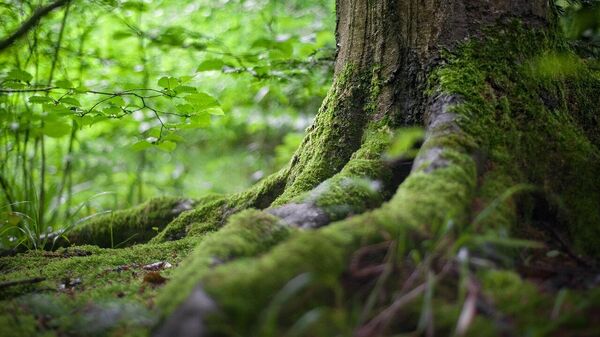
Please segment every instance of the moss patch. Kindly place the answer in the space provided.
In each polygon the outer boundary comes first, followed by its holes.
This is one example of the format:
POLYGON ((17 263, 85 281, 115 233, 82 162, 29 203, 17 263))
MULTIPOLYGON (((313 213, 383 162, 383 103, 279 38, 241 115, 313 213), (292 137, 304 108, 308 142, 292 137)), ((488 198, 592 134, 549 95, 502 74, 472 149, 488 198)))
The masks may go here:
POLYGON ((455 106, 454 111, 462 116, 462 126, 468 133, 473 135, 493 165, 512 168, 504 173, 514 178, 512 183, 527 183, 540 187, 550 196, 558 196, 564 205, 564 217, 556 221, 567 223, 571 237, 580 251, 597 256, 600 252, 600 245, 597 240, 600 234, 600 180, 596 177, 600 169, 600 152, 597 147, 599 106, 589 101, 600 96, 600 77, 587 61, 576 58, 559 38, 553 38, 543 32, 526 30, 516 23, 508 26, 502 26, 491 32, 485 41, 471 41, 445 57, 448 63, 437 70, 432 78, 432 85, 441 91, 461 97, 461 103, 455 106), (557 53, 568 54, 579 63, 575 73, 550 74, 539 73, 539 60, 557 53))
POLYGON ((184 262, 182 267, 178 269, 173 282, 167 285, 159 299, 159 307, 163 313, 168 314, 190 294, 193 289, 199 282, 203 276, 219 265, 234 259, 256 255, 266 251, 275 244, 288 237, 293 230, 281 223, 279 218, 257 210, 249 209, 232 216, 224 227, 217 232, 207 235, 184 262))
MULTIPOLYGON (((55 252, 32 251, 14 257, 0 258, 0 281, 19 280, 41 277, 45 278, 44 282, 9 287, 0 289, 0 335, 5 336, 134 336, 144 336, 156 322, 157 317, 154 311, 154 299, 161 285, 144 282, 145 275, 150 273, 143 267, 156 262, 168 262, 174 267, 187 255, 196 242, 190 239, 185 239, 161 244, 146 244, 120 249, 102 249, 95 246, 82 246, 59 249, 55 252)), ((160 270, 161 275, 169 279, 174 268, 160 270)))
POLYGON ((383 154, 385 150, 389 145, 391 138, 391 131, 385 126, 373 126, 367 129, 360 149, 353 154, 348 162, 341 171, 323 182, 310 191, 293 198, 292 202, 313 204, 326 212, 331 221, 339 220, 351 215, 359 214, 378 206, 392 194, 394 186, 385 186, 391 179, 392 171, 389 165, 384 161, 383 154))
POLYGON ((348 65, 334 81, 329 93, 325 99, 312 126, 307 130, 307 134, 299 148, 292 158, 288 179, 285 190, 272 205, 276 206, 286 204, 299 195, 312 189, 341 170, 356 150, 360 147, 364 128, 368 120, 363 109, 365 99, 363 86, 369 83, 363 74, 358 74, 353 65, 348 65))
POLYGON ((93 244, 103 247, 120 247, 147 241, 154 236, 176 217, 181 213, 192 208, 195 202, 189 199, 177 198, 168 198, 165 197, 153 199, 138 206, 125 210, 116 211, 109 214, 93 218, 87 222, 66 232, 69 243, 76 244, 93 244))
POLYGON ((228 217, 242 210, 253 207, 260 208, 267 208, 275 198, 280 195, 285 185, 286 179, 289 173, 287 167, 266 178, 248 190, 244 192, 225 197, 218 197, 198 202, 198 206, 194 209, 184 213, 166 226, 164 230, 151 241, 154 242, 161 242, 179 239, 186 236, 196 236, 215 231, 224 225, 228 217))

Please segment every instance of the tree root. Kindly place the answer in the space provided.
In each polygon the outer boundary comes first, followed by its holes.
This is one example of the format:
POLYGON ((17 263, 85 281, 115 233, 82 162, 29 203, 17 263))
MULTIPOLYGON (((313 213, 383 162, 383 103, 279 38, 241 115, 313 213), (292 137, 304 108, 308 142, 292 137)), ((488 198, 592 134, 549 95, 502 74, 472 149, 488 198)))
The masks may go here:
POLYGON ((43 277, 36 277, 34 278, 24 279, 18 280, 14 280, 2 282, 0 282, 0 289, 7 288, 12 286, 28 284, 32 284, 41 282, 45 280, 45 278, 43 277))
POLYGON ((115 248, 145 242, 152 238, 172 220, 182 213, 191 209, 196 202, 190 199, 180 198, 157 198, 130 209, 111 212, 112 213, 93 218, 79 226, 65 230, 62 235, 67 238, 66 242, 62 240, 57 241, 58 245, 75 244, 93 244, 102 247, 115 248))
POLYGON ((284 187, 289 172, 289 168, 285 168, 265 179, 247 191, 227 197, 214 197, 199 203, 196 208, 183 213, 165 227, 163 231, 153 238, 151 242, 161 242, 180 239, 186 236, 196 236, 217 230, 224 225, 229 216, 248 208, 267 208, 275 198, 280 195, 284 187))
MULTIPOLYGON (((449 133, 437 132, 437 128, 447 128, 455 121, 442 112, 444 121, 438 121, 432 128, 417 159, 422 164, 414 167, 413 172, 400 187, 392 199, 378 209, 358 215, 313 231, 303 231, 296 233, 285 242, 276 246, 266 254, 252 259, 236 260, 194 276, 187 273, 177 273, 172 283, 179 293, 190 294, 193 289, 201 287, 218 305, 222 317, 212 324, 217 330, 232 324, 247 334, 256 328, 256 322, 260 322, 259 309, 268 307, 272 296, 282 289, 289 280, 300 274, 309 273, 323 294, 327 294, 341 276, 353 253, 365 244, 381 242, 386 237, 392 237, 416 247, 421 245, 415 238, 423 238, 444 228, 452 218, 457 221, 466 220, 469 203, 474 194, 477 174, 475 162, 471 156, 472 144, 465 135, 466 141, 451 147, 443 147, 443 153, 437 156, 442 162, 426 160, 431 152, 430 144, 439 144, 449 133), (184 292, 180 286, 185 283, 190 285, 184 292)), ((171 301, 176 290, 166 288, 161 295, 160 308, 166 308, 165 313, 172 313, 168 320, 170 326, 178 320, 177 311, 168 310, 181 301, 171 301)), ((188 269, 200 270, 204 269, 190 259, 186 263, 188 269)), ((315 298, 311 302, 328 302, 331 296, 327 295, 319 299, 315 298)), ((204 313, 197 312, 197 319, 203 319, 204 313)), ((285 214, 281 208, 273 214, 285 214)))

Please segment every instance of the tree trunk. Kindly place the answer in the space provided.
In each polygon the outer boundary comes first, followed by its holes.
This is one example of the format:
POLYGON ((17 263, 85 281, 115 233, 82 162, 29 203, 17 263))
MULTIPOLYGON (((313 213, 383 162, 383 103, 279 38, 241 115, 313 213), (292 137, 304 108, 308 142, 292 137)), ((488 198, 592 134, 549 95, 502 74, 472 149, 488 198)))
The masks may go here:
MULTIPOLYGON (((600 78, 572 53, 556 31, 555 16, 546 0, 379 0, 338 0, 336 38, 338 47, 333 86, 302 143, 288 166, 244 193, 227 197, 157 202, 101 218, 68 234, 71 242, 110 246, 140 232, 130 243, 145 243, 157 227, 161 231, 147 243, 119 251, 147 252, 148 256, 163 256, 155 250, 178 246, 185 258, 158 294, 155 305, 161 316, 151 333, 155 336, 240 335, 249 336, 301 335, 320 336, 345 335, 368 336, 391 335, 413 331, 426 335, 522 335, 533 331, 585 333, 588 326, 568 323, 570 318, 589 313, 600 301, 593 300, 573 311, 561 324, 540 324, 538 315, 556 315, 556 297, 544 287, 565 277, 564 269, 543 269, 549 264, 568 265, 571 274, 587 275, 600 250, 596 239, 600 233, 600 163, 597 98, 600 93, 600 78), (540 64, 554 55, 569 55, 578 73, 543 73, 540 64), (525 280, 531 274, 514 272, 524 267, 551 274, 540 288, 525 280), (424 126, 425 139, 410 142, 416 131, 405 126, 424 126), (543 241, 544 248, 513 237, 543 241), (387 150, 390 146, 402 149, 398 154, 387 150)), ((585 297, 600 298, 597 290, 568 296, 570 305, 585 297)), ((564 282, 555 287, 573 286, 589 279, 564 282)))

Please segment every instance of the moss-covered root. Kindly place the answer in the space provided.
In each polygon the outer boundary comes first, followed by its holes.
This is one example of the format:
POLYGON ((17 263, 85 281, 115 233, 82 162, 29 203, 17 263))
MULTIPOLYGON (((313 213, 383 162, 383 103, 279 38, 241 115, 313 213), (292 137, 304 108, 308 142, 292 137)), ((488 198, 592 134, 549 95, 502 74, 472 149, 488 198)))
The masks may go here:
POLYGON ((152 239, 152 242, 162 242, 180 239, 186 236, 194 236, 214 231, 222 227, 226 222, 229 216, 248 208, 257 208, 262 209, 268 207, 274 199, 281 194, 286 182, 287 177, 289 172, 289 168, 284 168, 263 180, 247 191, 229 196, 207 198, 198 202, 195 208, 183 213, 165 227, 157 236, 152 239))
MULTIPOLYGON (((211 329, 216 329, 231 335, 266 335, 264 329, 271 329, 273 322, 292 324, 300 314, 317 305, 330 305, 342 299, 340 277, 348 264, 352 254, 361 246, 388 238, 396 238, 410 246, 422 244, 415 237, 437 232, 453 219, 458 223, 466 219, 469 204, 475 190, 476 170, 474 160, 460 143, 455 143, 453 148, 446 148, 438 155, 445 160, 445 165, 426 170, 417 170, 407 178, 390 201, 377 209, 313 231, 303 231, 259 257, 234 261, 215 268, 202 276, 200 284, 208 295, 216 302, 222 315, 216 316, 210 322, 211 329), (295 288, 287 283, 301 274, 309 275, 302 293, 313 295, 301 296, 284 289, 295 288), (277 317, 281 298, 291 297, 286 304, 293 311, 277 317)), ((160 295, 166 298, 176 296, 174 286, 160 295)), ((196 267, 193 263, 186 266, 191 270, 206 270, 200 262, 196 267)), ((183 282, 184 278, 179 278, 172 283, 183 282)))
POLYGON ((196 202, 190 199, 163 197, 153 199, 130 209, 111 212, 110 214, 100 216, 93 218, 79 226, 68 230, 65 234, 68 239, 68 243, 75 244, 93 244, 102 247, 119 247, 148 241, 176 217, 183 212, 191 209, 196 202))
POLYGON ((201 242, 183 263, 174 276, 174 280, 167 285, 158 300, 158 307, 165 313, 171 313, 175 307, 191 294, 194 287, 202 277, 212 269, 235 258, 255 256, 270 249, 273 245, 288 237, 293 229, 281 222, 279 218, 258 210, 250 209, 241 212, 231 217, 226 225, 220 230, 204 237, 201 242))
POLYGON ((276 206, 266 211, 281 218, 288 224, 303 228, 317 228, 352 215, 360 214, 370 209, 376 208, 384 201, 389 198, 398 185, 391 186, 393 171, 392 166, 383 159, 383 154, 391 139, 391 132, 387 127, 369 128, 360 149, 354 153, 349 161, 339 173, 326 180, 310 191, 301 194, 282 206, 276 206))

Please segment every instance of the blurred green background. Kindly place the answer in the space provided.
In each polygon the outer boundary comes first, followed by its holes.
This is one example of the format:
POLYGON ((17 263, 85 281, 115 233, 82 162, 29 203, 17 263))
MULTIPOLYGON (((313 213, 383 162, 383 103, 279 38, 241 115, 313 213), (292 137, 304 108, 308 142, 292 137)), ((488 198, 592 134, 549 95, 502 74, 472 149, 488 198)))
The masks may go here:
MULTIPOLYGON (((0 96, 0 166, 1 248, 21 243, 30 245, 33 237, 77 222, 99 212, 129 207, 153 197, 166 195, 198 197, 211 193, 230 193, 240 191, 286 164, 318 109, 330 83, 333 63, 335 14, 333 0, 270 1, 266 0, 206 0, 202 1, 167 0, 163 1, 76 1, 53 12, 23 39, 0 53, 0 96), (178 98, 194 92, 207 93, 217 100, 217 108, 206 113, 185 105, 192 101, 178 98), (158 97, 145 98, 145 109, 139 97, 132 95, 101 95, 92 92, 121 93, 129 89, 155 89, 158 97), (21 91, 57 87, 48 91, 21 91), (164 78, 176 81, 167 85, 164 78)), ((0 37, 8 36, 40 6, 50 1, 0 1, 0 37)), ((151 96, 155 92, 138 90, 136 94, 151 96)))

